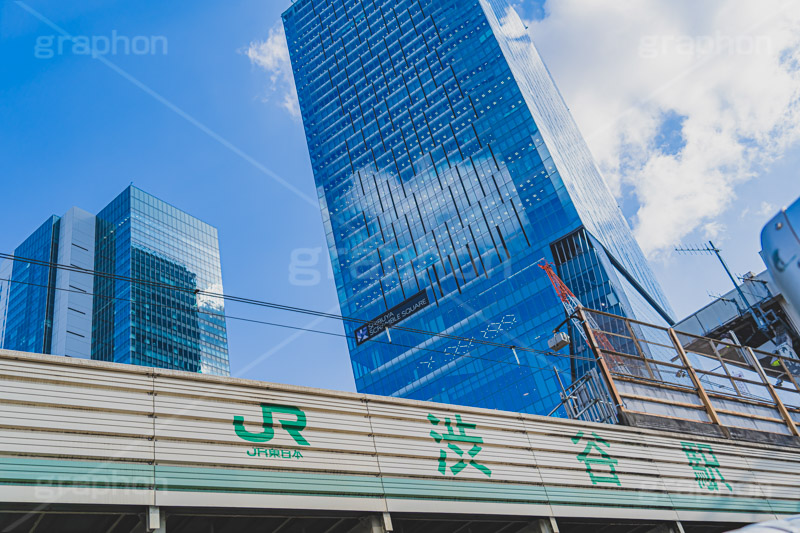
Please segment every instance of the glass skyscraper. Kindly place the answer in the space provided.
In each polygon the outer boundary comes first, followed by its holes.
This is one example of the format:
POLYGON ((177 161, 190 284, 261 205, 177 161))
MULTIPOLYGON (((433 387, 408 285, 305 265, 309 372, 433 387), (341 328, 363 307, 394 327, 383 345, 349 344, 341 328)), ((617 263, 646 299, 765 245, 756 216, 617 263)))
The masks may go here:
POLYGON ((61 264, 88 270, 93 270, 94 228, 94 216, 78 208, 72 208, 62 216, 51 216, 14 251, 14 255, 31 261, 6 260, 0 267, 0 348, 29 352, 66 355, 71 357, 88 358, 90 354, 92 299, 92 274, 59 269, 53 265, 61 264))
POLYGON ((198 291, 223 293, 217 229, 131 185, 96 216, 74 207, 62 217, 52 216, 14 251, 16 257, 83 268, 88 272, 77 272, 24 261, 6 261, 0 267, 0 286, 0 347, 7 349, 93 359, 229 376, 227 334, 223 300, 202 295, 198 291), (91 274, 91 270, 115 276, 121 279, 91 274))
POLYGON ((96 275, 94 285, 95 299, 92 330, 92 359, 102 360, 220 375, 230 375, 223 300, 196 294, 198 290, 222 293, 222 284, 217 229, 135 187, 130 186, 98 214, 95 242, 95 271, 154 283, 139 283, 96 275))
MULTIPOLYGON (((56 269, 49 266, 35 263, 13 262, 10 269, 12 283, 8 284, 5 306, 6 321, 3 337, 3 348, 38 353, 50 353, 52 341, 55 291, 55 275, 56 269)), ((60 223, 61 219, 57 216, 51 216, 21 244, 14 250, 14 255, 45 263, 55 263, 57 259, 60 223)))
POLYGON ((650 321, 669 321, 672 311, 523 24, 509 3, 499 0, 298 0, 282 15, 342 313, 371 323, 345 323, 357 388, 363 392, 546 414, 559 402, 555 366, 565 380, 582 371, 583 361, 570 368, 571 359, 398 330, 381 333, 381 326, 403 316, 402 326, 466 338, 542 350, 565 313, 548 280, 535 263, 543 258, 556 263, 558 272, 585 305, 650 321))

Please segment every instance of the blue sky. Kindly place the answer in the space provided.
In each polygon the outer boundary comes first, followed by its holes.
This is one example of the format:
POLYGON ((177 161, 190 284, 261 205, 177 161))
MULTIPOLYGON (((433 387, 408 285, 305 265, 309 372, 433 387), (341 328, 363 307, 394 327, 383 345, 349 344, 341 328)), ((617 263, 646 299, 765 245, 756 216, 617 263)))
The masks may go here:
MULTIPOLYGON (((301 123, 287 108, 291 98, 283 55, 258 47, 279 34, 278 21, 285 3, 243 0, 179 2, 84 0, 78 3, 29 0, 24 7, 10 0, 0 6, 0 60, 4 66, 0 89, 0 161, 2 176, 0 251, 9 252, 50 214, 62 214, 74 204, 95 213, 131 182, 219 228, 225 292, 328 312, 339 310, 327 258, 320 215, 301 123), (167 49, 151 54, 105 54, 105 61, 77 53, 68 46, 46 59, 47 37, 58 33, 43 18, 74 36, 104 37, 165 37, 167 49), (321 276, 318 283, 300 284, 289 281, 293 252, 303 258, 314 249, 322 249, 314 270, 321 276)), ((751 157, 745 170, 722 156, 712 164, 693 153, 698 132, 712 119, 690 106, 664 100, 664 91, 637 94, 638 86, 622 86, 618 92, 630 91, 630 101, 615 102, 634 111, 588 138, 640 239, 654 258, 652 265, 679 315, 684 315, 709 301, 707 294, 728 291, 727 281, 712 258, 671 256, 665 243, 677 239, 694 243, 713 235, 736 273, 764 269, 757 255, 759 227, 782 205, 800 195, 800 155, 795 134, 774 118, 761 125, 752 142, 771 157, 751 157), (723 174, 716 182, 726 192, 718 204, 708 200, 681 217, 688 222, 679 234, 654 231, 660 216, 647 177, 695 172, 700 176, 723 174), (637 144, 631 131, 651 140, 637 144)), ((232 373, 241 377, 346 390, 355 388, 343 339, 229 320, 232 373)), ((606 119, 596 116, 594 98, 617 98, 617 88, 604 86, 602 76, 580 62, 598 47, 609 70, 628 59, 613 50, 622 42, 583 34, 580 1, 564 0, 556 5, 527 2, 520 5, 544 56, 585 134, 606 119)), ((257 308, 228 305, 228 314, 342 333, 341 324, 257 308)), ((669 89, 685 95, 712 86, 730 102, 747 91, 724 85, 732 78, 696 78, 693 73, 670 81, 669 89)), ((676 16, 676 28, 698 26, 685 2, 641 0, 676 16)), ((795 106, 794 93, 788 90, 772 99, 795 106)), ((775 111, 756 108, 749 110, 761 118, 775 111)), ((669 214, 681 208, 676 202, 663 208, 669 214)), ((727 29, 724 11, 714 19, 727 29)), ((748 58, 757 74, 759 57, 748 58)), ((708 186, 693 191, 687 197, 702 195, 708 186)), ((715 62, 701 72, 714 71, 715 62)))
MULTIPOLYGON (((219 228, 225 292, 321 310, 337 310, 334 286, 326 275, 327 261, 320 261, 321 283, 312 287, 289 284, 289 267, 292 250, 324 247, 324 237, 319 209, 282 186, 259 169, 109 67, 88 56, 65 53, 46 60, 34 57, 37 37, 57 33, 13 2, 3 2, 0 14, 0 60, 5 67, 0 87, 0 154, 3 175, 0 250, 9 252, 50 214, 61 214, 74 205, 96 213, 131 182, 219 228)), ((30 1, 28 5, 73 35, 110 36, 113 29, 120 35, 167 36, 167 54, 107 56, 110 61, 295 187, 308 199, 317 199, 301 124, 263 100, 266 78, 241 51, 252 40, 264 36, 280 17, 279 2, 241 1, 200 1, 182 5, 159 2, 83 1, 79 3, 30 1)), ((228 325, 233 373, 244 377, 351 390, 354 386, 344 340, 313 334, 301 335, 270 355, 270 349, 292 337, 291 331, 230 320, 228 325)), ((305 326, 311 318, 229 305, 228 314, 305 326)), ((312 327, 342 333, 341 325, 327 320, 312 327)))

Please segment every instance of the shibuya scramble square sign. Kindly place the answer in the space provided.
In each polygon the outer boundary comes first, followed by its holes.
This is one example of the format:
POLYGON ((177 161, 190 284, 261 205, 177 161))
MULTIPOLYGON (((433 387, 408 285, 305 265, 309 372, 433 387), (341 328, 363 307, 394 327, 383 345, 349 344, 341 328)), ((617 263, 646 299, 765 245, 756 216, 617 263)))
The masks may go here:
POLYGON ((427 290, 422 290, 374 319, 355 330, 356 344, 360 345, 381 333, 387 330, 387 328, 392 326, 427 307, 430 303, 427 290))

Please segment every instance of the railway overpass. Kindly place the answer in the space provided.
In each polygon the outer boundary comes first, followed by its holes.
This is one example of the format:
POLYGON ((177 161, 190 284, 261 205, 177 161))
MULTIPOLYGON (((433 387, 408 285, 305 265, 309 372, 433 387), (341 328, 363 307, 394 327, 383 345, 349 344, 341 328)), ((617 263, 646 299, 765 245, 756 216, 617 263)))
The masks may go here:
POLYGON ((778 444, 570 420, 324 390, 52 356, 0 351, 0 532, 208 532, 247 531, 321 533, 396 532, 409 533, 658 532, 727 531, 742 524, 800 513, 800 449, 782 441, 778 444))

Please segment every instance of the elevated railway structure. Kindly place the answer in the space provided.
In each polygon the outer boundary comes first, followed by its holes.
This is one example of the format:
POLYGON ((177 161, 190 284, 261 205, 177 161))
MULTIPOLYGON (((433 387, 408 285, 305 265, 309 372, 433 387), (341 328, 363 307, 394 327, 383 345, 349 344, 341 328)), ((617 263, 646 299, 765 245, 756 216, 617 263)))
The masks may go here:
MULTIPOLYGON (((423 532, 460 533, 726 531, 743 524, 800 512, 800 451, 789 432, 769 434, 756 427, 732 433, 729 409, 717 409, 715 419, 690 383, 684 397, 678 387, 661 389, 676 393, 672 414, 647 415, 643 400, 625 386, 654 386, 653 374, 627 379, 619 368, 609 368, 622 419, 635 425, 612 425, 331 391, 52 356, 0 351, 0 532, 265 531, 291 533, 423 532), (677 410, 684 403, 708 419, 687 422, 677 410)), ((625 358, 622 341, 607 316, 596 315, 620 361, 625 358)), ((763 422, 781 424, 781 415, 762 414, 763 422)), ((747 382, 749 393, 757 395, 756 385, 747 382)))

